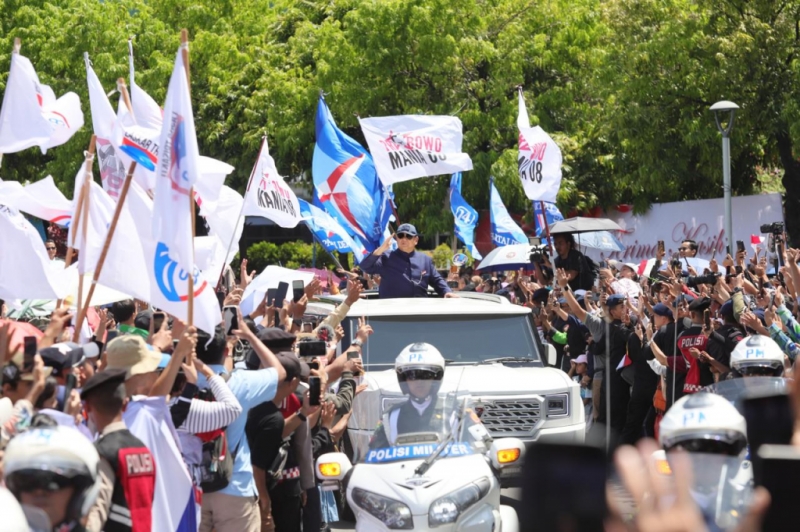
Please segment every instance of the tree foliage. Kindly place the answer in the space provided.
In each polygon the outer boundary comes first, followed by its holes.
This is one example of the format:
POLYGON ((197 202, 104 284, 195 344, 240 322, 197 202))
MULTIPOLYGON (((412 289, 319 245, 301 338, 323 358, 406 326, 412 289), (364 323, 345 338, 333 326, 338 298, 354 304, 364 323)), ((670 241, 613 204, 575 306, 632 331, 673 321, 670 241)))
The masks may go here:
MULTIPOLYGON (((64 191, 68 193, 91 131, 83 58, 87 50, 107 91, 127 72, 127 38, 134 36, 136 81, 158 101, 163 101, 182 26, 190 29, 192 90, 201 153, 231 163, 236 169, 229 183, 242 192, 264 134, 281 172, 309 188, 314 139, 314 110, 321 90, 341 128, 363 143, 357 117, 415 113, 457 115, 464 123, 464 149, 473 157, 474 171, 463 176, 463 195, 478 210, 488 207, 488 181, 492 175, 511 212, 531 211, 516 172, 516 87, 522 84, 532 123, 541 125, 560 144, 564 157, 564 179, 558 202, 563 211, 632 202, 640 212, 653 202, 721 196, 720 138, 708 106, 724 98, 740 104, 732 137, 733 193, 742 194, 758 190, 757 168, 783 169, 789 228, 800 236, 800 169, 793 154, 799 126, 797 57, 800 8, 795 2, 719 0, 397 0, 211 0, 142 2, 133 0, 6 0, 0 14, 0 50, 9 50, 16 36, 42 79, 59 94, 71 89, 81 96, 88 125, 68 143, 43 156, 35 149, 3 157, 2 175, 4 179, 35 180, 51 173, 64 191)), ((403 182, 395 187, 400 218, 413 221, 425 233, 451 231, 453 220, 445 204, 449 176, 403 182)), ((9 54, 0 55, 0 91, 8 75, 9 54)))

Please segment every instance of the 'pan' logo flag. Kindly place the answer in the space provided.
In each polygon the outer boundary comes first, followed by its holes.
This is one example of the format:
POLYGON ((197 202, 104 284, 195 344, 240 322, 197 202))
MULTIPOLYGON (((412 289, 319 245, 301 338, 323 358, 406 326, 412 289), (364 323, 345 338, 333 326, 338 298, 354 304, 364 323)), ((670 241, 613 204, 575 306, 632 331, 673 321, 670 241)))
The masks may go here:
POLYGON ((155 239, 169 250, 169 256, 186 272, 193 271, 193 234, 190 206, 190 191, 197 179, 199 171, 199 152, 197 144, 189 87, 180 48, 176 55, 174 67, 167 93, 162 130, 160 140, 160 154, 156 175, 154 202, 153 233, 155 239))

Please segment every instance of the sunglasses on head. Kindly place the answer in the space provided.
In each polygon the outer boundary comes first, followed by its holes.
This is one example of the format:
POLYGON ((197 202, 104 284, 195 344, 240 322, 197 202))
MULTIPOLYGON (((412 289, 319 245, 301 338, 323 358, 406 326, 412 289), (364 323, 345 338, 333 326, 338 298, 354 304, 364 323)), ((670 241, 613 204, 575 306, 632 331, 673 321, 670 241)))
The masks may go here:
POLYGON ((6 479, 9 488, 14 492, 31 492, 41 490, 51 492, 55 492, 73 485, 72 479, 51 471, 39 470, 21 470, 8 475, 6 479))
POLYGON ((409 239, 409 240, 414 238, 414 236, 407 233, 398 233, 397 236, 398 239, 409 239))

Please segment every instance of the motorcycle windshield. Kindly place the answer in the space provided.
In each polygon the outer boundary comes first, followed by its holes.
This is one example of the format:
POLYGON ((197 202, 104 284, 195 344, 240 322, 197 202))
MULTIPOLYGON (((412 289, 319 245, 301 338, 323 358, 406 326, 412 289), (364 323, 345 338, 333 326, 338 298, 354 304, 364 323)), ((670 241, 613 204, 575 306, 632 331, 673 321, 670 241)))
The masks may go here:
MULTIPOLYGON (((733 456, 705 453, 685 453, 690 461, 693 478, 691 494, 701 511, 710 530, 729 530, 737 524, 741 516, 745 514, 752 498, 753 481, 751 463, 742 456, 733 456)), ((667 460, 673 465, 674 453, 667 453, 667 460)))
POLYGON ((702 390, 722 396, 733 404, 740 412, 742 411, 741 404, 743 400, 748 398, 763 397, 774 395, 784 395, 789 393, 786 379, 782 377, 745 377, 725 380, 706 387, 702 390))
POLYGON ((485 445, 484 434, 488 437, 472 407, 473 402, 469 395, 461 392, 440 395, 420 404, 408 400, 398 404, 393 404, 382 413, 381 424, 377 429, 363 460, 364 463, 376 464, 410 460, 423 460, 438 452, 438 460, 469 455, 479 452, 479 447, 485 445))

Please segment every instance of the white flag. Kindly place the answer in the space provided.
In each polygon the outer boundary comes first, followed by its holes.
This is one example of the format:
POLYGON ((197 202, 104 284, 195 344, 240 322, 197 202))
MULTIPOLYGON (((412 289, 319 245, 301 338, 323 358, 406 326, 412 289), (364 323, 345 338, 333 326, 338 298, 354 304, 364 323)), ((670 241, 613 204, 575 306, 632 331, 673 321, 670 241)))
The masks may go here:
POLYGON ((58 299, 67 295, 63 275, 63 262, 61 269, 54 267, 48 256, 42 238, 28 220, 18 210, 0 204, 0 299, 10 300, 17 299, 58 299))
POLYGON ((116 141, 117 116, 97 76, 91 66, 87 52, 84 56, 87 75, 87 79, 93 128, 96 138, 96 148, 102 184, 109 196, 116 200, 119 196, 126 174, 125 167, 118 155, 116 141))
MULTIPOLYGON (((150 296, 148 300, 151 304, 185 321, 187 321, 188 277, 185 271, 174 261, 170 259, 168 247, 154 240, 147 222, 153 218, 153 202, 138 184, 132 183, 123 209, 127 209, 138 232, 141 249, 150 283, 150 296)), ((200 329, 212 334, 221 320, 219 305, 214 289, 217 278, 210 280, 196 268, 191 269, 194 273, 194 325, 200 329)))
POLYGON ((162 131, 159 144, 160 152, 157 170, 154 201, 153 234, 157 242, 169 250, 170 258, 176 261, 184 271, 193 271, 193 235, 190 205, 191 191, 199 175, 199 156, 188 82, 180 47, 178 49, 167 93, 162 131))
MULTIPOLYGON (((223 186, 218 201, 211 203, 202 202, 200 213, 206 220, 210 229, 209 234, 218 238, 224 245, 224 250, 231 246, 230 252, 223 262, 227 264, 231 262, 238 251, 238 243, 242 235, 244 224, 244 215, 239 216, 242 212, 243 197, 239 193, 227 186, 223 186)), ((221 270, 216 271, 216 276, 210 274, 208 278, 218 278, 221 270)))
POLYGON ((448 116, 404 115, 361 119, 360 123, 370 150, 378 176, 386 186, 420 177, 441 175, 464 171, 472 170, 473 166, 469 155, 462 152, 462 124, 459 118, 448 116))
MULTIPOLYGON (((145 301, 150 297, 150 283, 134 221, 127 210, 122 210, 98 281, 103 285, 145 301)), ((97 266, 113 217, 116 205, 107 193, 96 183, 92 180, 90 187, 88 222, 86 229, 86 242, 82 239, 83 231, 79 224, 72 223, 71 228, 77 228, 73 247, 79 250, 78 271, 82 274, 93 273, 97 266)), ((73 200, 73 212, 75 212, 79 195, 81 180, 86 175, 82 167, 76 179, 75 194, 73 200)), ((73 235, 69 234, 68 242, 72 242, 73 235)))
POLYGON ((539 125, 531 128, 521 89, 519 95, 519 110, 517 123, 519 130, 519 146, 518 167, 520 176, 526 196, 531 200, 555 203, 562 179, 562 155, 559 147, 545 131, 539 125))
POLYGON ((58 225, 68 226, 71 220, 72 212, 71 202, 65 197, 55 185, 52 177, 48 176, 34 183, 23 186, 14 181, 0 181, 0 198, 3 204, 25 213, 58 225))
POLYGON ((302 219, 297 198, 293 190, 289 187, 278 173, 273 158, 269 155, 267 141, 264 139, 255 170, 249 183, 245 198, 245 206, 244 215, 263 217, 273 221, 280 227, 289 228, 295 227, 302 219))
POLYGON ((80 99, 74 92, 68 92, 57 100, 50 86, 41 84, 33 66, 27 58, 17 53, 12 53, 11 66, 0 112, 0 153, 13 153, 38 145, 44 154, 48 149, 65 143, 83 126, 84 118, 80 106, 80 99))

